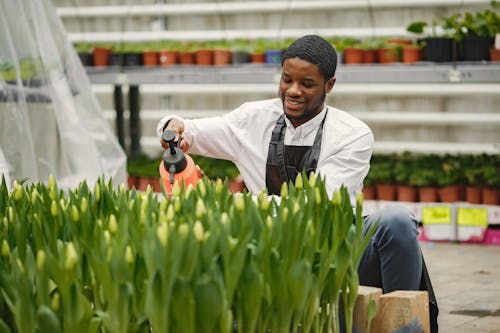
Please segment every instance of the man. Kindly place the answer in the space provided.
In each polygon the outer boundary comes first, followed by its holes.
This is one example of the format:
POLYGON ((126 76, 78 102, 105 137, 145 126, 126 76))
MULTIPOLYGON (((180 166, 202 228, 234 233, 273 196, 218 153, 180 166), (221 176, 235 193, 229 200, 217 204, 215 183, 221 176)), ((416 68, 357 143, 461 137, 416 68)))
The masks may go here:
MULTIPOLYGON (((187 120, 172 116, 162 119, 157 128, 159 136, 166 129, 177 131, 181 136, 180 146, 183 150, 204 156, 230 160, 236 164, 249 191, 256 194, 266 187, 269 194, 279 195, 282 182, 294 181, 297 174, 303 170, 315 172, 325 178, 325 184, 330 194, 344 184, 353 198, 362 189, 363 179, 367 175, 373 147, 373 136, 371 130, 364 123, 347 113, 325 104, 326 94, 331 91, 336 81, 335 74, 337 59, 336 50, 320 36, 311 35, 300 38, 292 43, 282 56, 282 72, 279 87, 279 98, 245 103, 235 110, 221 117, 187 120)), ((362 258, 359 269, 360 284, 381 287, 386 292, 397 290, 414 290, 425 289, 431 291, 431 327, 437 332, 437 308, 417 238, 416 221, 408 211, 400 207, 392 207, 380 211, 365 218, 366 229, 380 217, 380 222, 362 258)))

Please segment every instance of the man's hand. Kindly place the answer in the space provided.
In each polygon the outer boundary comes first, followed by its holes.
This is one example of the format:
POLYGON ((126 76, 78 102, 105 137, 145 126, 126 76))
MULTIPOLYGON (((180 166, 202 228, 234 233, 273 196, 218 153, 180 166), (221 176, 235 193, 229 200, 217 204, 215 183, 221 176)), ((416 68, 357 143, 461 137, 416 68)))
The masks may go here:
MULTIPOLYGON (((172 118, 167 124, 163 130, 171 130, 177 133, 177 136, 175 141, 179 143, 178 146, 180 148, 184 151, 187 151, 189 148, 189 144, 182 138, 182 134, 184 130, 184 122, 181 120, 176 118, 172 118)), ((160 138, 160 142, 163 148, 165 149, 169 148, 168 142, 166 142, 161 139, 160 138)))

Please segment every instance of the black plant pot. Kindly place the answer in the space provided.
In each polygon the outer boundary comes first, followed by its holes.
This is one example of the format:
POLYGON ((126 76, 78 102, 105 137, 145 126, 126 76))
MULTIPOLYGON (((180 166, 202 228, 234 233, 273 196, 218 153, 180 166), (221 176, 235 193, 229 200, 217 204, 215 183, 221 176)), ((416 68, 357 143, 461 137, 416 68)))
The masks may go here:
POLYGON ((247 63, 251 62, 251 57, 250 53, 242 51, 235 51, 233 52, 232 53, 232 63, 235 64, 247 63))
POLYGON ((111 53, 109 56, 109 65, 112 66, 123 66, 125 57, 123 53, 111 53))
POLYGON ((78 55, 81 62, 83 66, 88 67, 94 66, 93 65, 93 54, 90 52, 79 52, 78 55))
POLYGON ((143 58, 142 53, 126 53, 125 56, 124 65, 127 66, 142 66, 143 62, 143 58))
POLYGON ((485 36, 464 36, 461 41, 459 51, 459 59, 465 61, 486 61, 490 59, 490 49, 494 43, 494 38, 485 36))
POLYGON ((426 45, 424 49, 424 56, 427 61, 436 62, 449 62, 455 60, 454 53, 455 43, 454 39, 450 38, 440 37, 430 37, 425 39, 426 45))

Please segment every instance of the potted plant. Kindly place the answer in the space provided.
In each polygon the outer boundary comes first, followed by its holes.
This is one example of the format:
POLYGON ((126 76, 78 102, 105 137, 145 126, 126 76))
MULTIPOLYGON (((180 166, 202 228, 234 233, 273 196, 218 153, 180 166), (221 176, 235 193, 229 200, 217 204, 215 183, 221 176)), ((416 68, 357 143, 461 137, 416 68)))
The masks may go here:
POLYGON ((452 18, 448 20, 450 27, 454 28, 456 32, 456 38, 459 42, 459 59, 466 61, 476 61, 489 60, 490 54, 490 49, 493 48, 495 35, 500 32, 500 15, 496 12, 500 7, 496 1, 491 1, 492 9, 486 9, 474 12, 466 12, 459 15, 452 15, 452 18))
POLYGON ((438 187, 439 185, 438 194, 441 202, 456 202, 462 200, 462 184, 464 183, 462 170, 459 163, 459 159, 455 156, 447 155, 441 159, 441 167, 438 174, 438 187))
POLYGON ((378 60, 378 49, 380 49, 381 45, 380 39, 379 39, 368 38, 363 40, 359 43, 359 47, 363 50, 362 59, 363 57, 363 63, 376 63, 378 60))
POLYGON ((103 67, 108 66, 110 61, 111 48, 109 45, 101 44, 103 45, 98 45, 94 46, 92 53, 93 53, 93 65, 96 67, 103 67))
POLYGON ((406 152, 401 155, 397 156, 394 167, 394 177, 396 184, 396 196, 398 201, 415 202, 417 198, 417 192, 416 188, 411 180, 411 175, 414 171, 415 167, 415 163, 414 156, 410 152, 406 152))
POLYGON ((231 64, 232 62, 232 53, 230 43, 226 40, 218 40, 211 43, 211 47, 213 50, 213 65, 216 66, 226 66, 231 64))
POLYGON ((438 202, 437 187, 437 179, 438 175, 437 170, 440 166, 438 156, 431 154, 421 156, 415 161, 415 165, 409 177, 409 182, 417 187, 418 197, 420 202, 438 202))
POLYGON ((93 58, 92 51, 93 47, 90 43, 86 43, 80 42, 82 43, 78 43, 74 44, 74 47, 83 66, 88 67, 94 66, 93 65, 93 58))
POLYGON ((377 200, 384 200, 391 201, 395 200, 395 185, 393 175, 393 163, 394 159, 393 155, 375 155, 372 159, 370 168, 370 172, 376 188, 377 196, 377 200))
POLYGON ((158 51, 159 47, 159 42, 147 42, 149 43, 144 43, 143 52, 142 57, 143 55, 143 65, 147 67, 153 67, 158 65, 159 63, 159 55, 158 51))
POLYGON ((482 165, 479 170, 479 176, 480 182, 483 186, 482 193, 482 203, 490 205, 499 205, 499 196, 498 191, 500 187, 500 168, 497 163, 491 163, 494 158, 490 158, 490 163, 487 162, 482 165))
POLYGON ((493 46, 490 50, 490 61, 495 62, 496 62, 500 61, 500 33, 498 33, 495 35, 495 39, 494 48, 493 46))
POLYGON ((162 41, 159 45, 158 57, 159 65, 162 66, 170 66, 174 65, 178 63, 178 57, 179 43, 174 41, 162 41))
POLYGON ((465 200, 470 203, 475 204, 482 204, 482 184, 480 184, 481 177, 481 167, 486 161, 484 155, 476 156, 463 156, 461 159, 461 163, 464 174, 465 188, 465 200))
POLYGON ((249 40, 243 39, 236 39, 231 43, 232 59, 232 63, 234 64, 238 64, 247 63, 251 62, 251 43, 249 40))
POLYGON ((343 42, 338 43, 339 47, 343 50, 343 64, 360 64, 364 62, 364 50, 360 45, 361 41, 356 39, 350 38, 346 38, 341 41, 343 42))
POLYGON ((418 40, 416 41, 412 41, 412 43, 411 44, 403 45, 402 48, 402 54, 401 58, 403 63, 408 64, 412 64, 418 62, 422 60, 422 50, 425 46, 425 42, 422 40, 418 40))
POLYGON ((400 60, 401 48, 402 48, 401 44, 392 43, 387 39, 380 39, 377 54, 379 63, 383 64, 399 62, 400 60))
POLYGON ((416 21, 409 24, 406 29, 407 31, 418 35, 418 38, 422 38, 425 43, 424 54, 425 60, 435 62, 448 62, 455 59, 455 41, 451 36, 452 32, 442 27, 444 26, 439 27, 436 20, 433 19, 429 35, 424 36, 425 29, 428 27, 428 23, 423 21, 416 21), (442 28, 442 32, 438 35, 438 28, 442 28))

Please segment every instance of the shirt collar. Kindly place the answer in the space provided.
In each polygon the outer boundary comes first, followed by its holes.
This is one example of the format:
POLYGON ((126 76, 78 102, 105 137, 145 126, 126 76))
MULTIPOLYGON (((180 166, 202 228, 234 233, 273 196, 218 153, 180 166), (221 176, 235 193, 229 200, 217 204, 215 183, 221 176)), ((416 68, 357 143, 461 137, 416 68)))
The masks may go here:
POLYGON ((300 133, 301 136, 304 136, 317 129, 323 120, 326 115, 326 102, 321 112, 316 115, 316 116, 305 123, 295 128, 289 119, 285 116, 285 122, 287 126, 288 130, 289 130, 296 135, 300 133))

